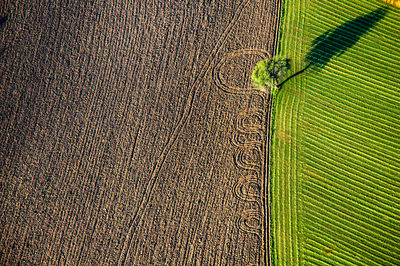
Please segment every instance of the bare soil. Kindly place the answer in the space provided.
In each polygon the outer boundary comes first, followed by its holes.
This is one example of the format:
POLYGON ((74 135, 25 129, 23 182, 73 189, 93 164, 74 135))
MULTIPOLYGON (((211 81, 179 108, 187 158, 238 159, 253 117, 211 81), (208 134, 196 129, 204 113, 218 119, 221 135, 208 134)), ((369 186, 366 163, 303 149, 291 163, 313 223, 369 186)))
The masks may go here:
POLYGON ((257 61, 274 53, 280 9, 280 0, 204 1, 32 1, 1 1, 0 16, 5 18, 0 27, 0 99, 1 103, 0 172, 0 264, 99 264, 197 264, 201 265, 228 264, 268 264, 267 143, 269 96, 251 87, 248 75, 257 61))

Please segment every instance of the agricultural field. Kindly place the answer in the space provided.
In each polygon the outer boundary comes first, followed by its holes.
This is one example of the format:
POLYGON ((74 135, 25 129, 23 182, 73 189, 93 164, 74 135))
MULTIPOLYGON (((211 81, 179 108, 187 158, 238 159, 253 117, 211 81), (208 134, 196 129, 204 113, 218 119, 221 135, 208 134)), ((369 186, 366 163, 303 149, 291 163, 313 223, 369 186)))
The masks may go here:
POLYGON ((293 70, 290 74, 307 69, 287 82, 274 100, 271 141, 271 228, 272 264, 277 265, 400 265, 400 74, 400 22, 400 9, 376 0, 338 1, 285 0, 282 5, 282 17, 278 54, 292 59, 293 70))
POLYGON ((7 1, 0 1, 0 131, 0 265, 226 265, 264 265, 269 263, 268 188, 268 132, 270 112, 270 96, 251 86, 249 76, 256 62, 275 53, 278 26, 280 22, 280 1, 252 0, 208 1, 116 1, 7 1))

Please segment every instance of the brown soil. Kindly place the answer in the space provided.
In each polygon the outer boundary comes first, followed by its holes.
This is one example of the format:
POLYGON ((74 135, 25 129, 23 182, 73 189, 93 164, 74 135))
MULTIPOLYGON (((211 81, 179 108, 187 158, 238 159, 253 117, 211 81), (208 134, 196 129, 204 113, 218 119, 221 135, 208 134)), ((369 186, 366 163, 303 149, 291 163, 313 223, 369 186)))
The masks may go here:
POLYGON ((218 264, 268 264, 267 173, 266 125, 269 99, 267 95, 251 87, 248 75, 257 60, 274 53, 280 5, 279 0, 185 1, 22 1, 0 1, 0 16, 6 17, 0 28, 0 93, 1 97, 0 182, 0 264, 188 264, 211 265, 218 264))

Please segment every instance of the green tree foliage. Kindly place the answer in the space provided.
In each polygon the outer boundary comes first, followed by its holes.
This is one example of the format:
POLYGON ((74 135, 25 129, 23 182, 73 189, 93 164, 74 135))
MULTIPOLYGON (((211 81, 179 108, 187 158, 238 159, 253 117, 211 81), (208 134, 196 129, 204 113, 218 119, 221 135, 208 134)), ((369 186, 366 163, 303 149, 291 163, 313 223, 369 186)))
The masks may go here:
POLYGON ((253 81, 253 85, 264 90, 268 87, 270 87, 273 94, 275 94, 279 87, 278 83, 285 75, 290 68, 290 60, 288 59, 277 57, 264 60, 258 62, 255 67, 251 77, 253 81))

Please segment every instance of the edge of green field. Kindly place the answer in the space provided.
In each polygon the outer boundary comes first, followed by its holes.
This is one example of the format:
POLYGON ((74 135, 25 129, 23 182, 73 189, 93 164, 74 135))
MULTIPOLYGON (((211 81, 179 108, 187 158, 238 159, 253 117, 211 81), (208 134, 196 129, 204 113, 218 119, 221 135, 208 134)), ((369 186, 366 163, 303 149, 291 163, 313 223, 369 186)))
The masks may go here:
POLYGON ((328 265, 400 265, 400 96, 400 10, 376 0, 339 1, 283 0, 278 54, 292 60, 292 74, 306 67, 304 60, 312 41, 327 30, 335 28, 343 23, 381 7, 389 7, 387 15, 340 56, 333 57, 323 69, 310 69, 286 83, 275 99, 272 115, 271 144, 271 260, 273 265, 300 265, 305 264, 328 265))

